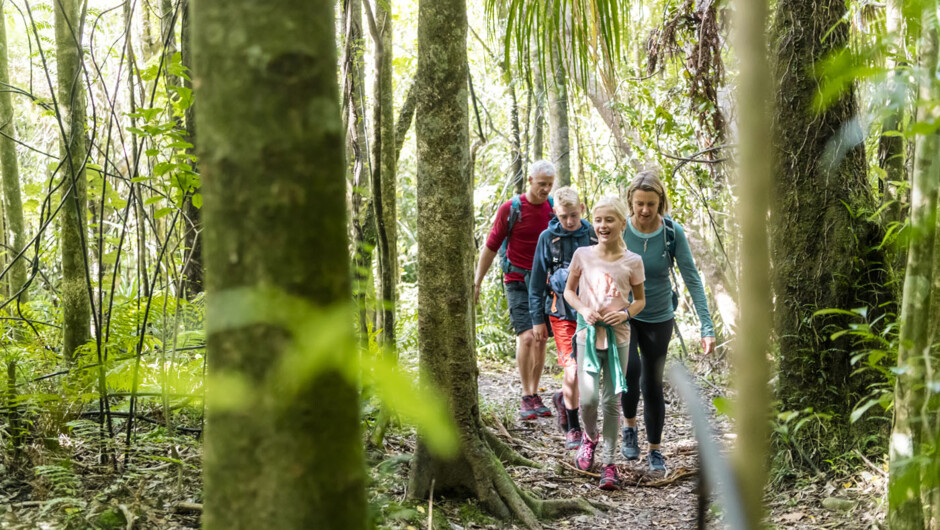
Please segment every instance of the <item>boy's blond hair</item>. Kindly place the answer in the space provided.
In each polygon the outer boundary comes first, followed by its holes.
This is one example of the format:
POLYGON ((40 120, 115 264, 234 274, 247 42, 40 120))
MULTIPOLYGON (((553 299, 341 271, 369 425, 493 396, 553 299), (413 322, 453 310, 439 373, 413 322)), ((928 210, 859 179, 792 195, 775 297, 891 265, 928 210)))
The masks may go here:
POLYGON ((571 207, 581 205, 579 196, 576 190, 569 186, 564 186, 555 190, 553 194, 555 205, 559 205, 563 207, 571 207))

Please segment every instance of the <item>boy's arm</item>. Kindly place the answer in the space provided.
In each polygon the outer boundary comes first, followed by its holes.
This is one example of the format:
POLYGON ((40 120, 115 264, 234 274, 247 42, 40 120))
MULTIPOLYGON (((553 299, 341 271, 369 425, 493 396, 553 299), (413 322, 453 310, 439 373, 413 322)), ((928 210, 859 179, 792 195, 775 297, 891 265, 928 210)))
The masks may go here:
POLYGON ((548 259, 545 252, 550 235, 545 231, 539 237, 535 251, 529 279, 528 291, 529 295, 529 309, 532 319, 533 325, 545 324, 544 305, 545 288, 547 276, 547 263, 548 259))

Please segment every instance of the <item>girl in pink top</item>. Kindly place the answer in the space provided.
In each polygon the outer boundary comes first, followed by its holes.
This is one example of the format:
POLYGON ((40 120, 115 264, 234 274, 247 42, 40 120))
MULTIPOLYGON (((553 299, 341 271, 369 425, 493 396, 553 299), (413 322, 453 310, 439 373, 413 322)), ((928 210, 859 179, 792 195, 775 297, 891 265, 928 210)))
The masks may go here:
POLYGON ((626 389, 626 374, 630 330, 628 320, 645 307, 644 281, 645 276, 641 257, 626 249, 623 238, 627 220, 627 207, 619 198, 603 197, 594 207, 593 222, 598 240, 598 245, 578 248, 572 257, 564 296, 569 305, 579 313, 577 340, 579 386, 584 438, 575 458, 575 466, 585 471, 593 465, 595 449, 599 441, 599 434, 603 437, 601 489, 615 490, 620 488, 614 458, 619 431, 619 394, 626 389), (598 405, 603 404, 604 414, 603 432, 597 433, 598 405), (601 372, 605 375, 601 384, 601 372), (628 300, 632 292, 633 301, 628 300))

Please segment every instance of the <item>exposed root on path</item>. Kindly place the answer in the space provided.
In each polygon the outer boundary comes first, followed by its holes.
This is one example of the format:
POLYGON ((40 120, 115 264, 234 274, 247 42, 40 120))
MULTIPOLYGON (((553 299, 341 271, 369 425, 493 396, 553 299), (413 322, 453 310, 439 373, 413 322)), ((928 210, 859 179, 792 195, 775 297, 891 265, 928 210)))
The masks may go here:
POLYGON ((505 442, 498 438, 494 433, 487 429, 483 429, 483 436, 486 443, 496 456, 503 464, 521 466, 540 469, 544 467, 541 464, 525 457, 505 442))

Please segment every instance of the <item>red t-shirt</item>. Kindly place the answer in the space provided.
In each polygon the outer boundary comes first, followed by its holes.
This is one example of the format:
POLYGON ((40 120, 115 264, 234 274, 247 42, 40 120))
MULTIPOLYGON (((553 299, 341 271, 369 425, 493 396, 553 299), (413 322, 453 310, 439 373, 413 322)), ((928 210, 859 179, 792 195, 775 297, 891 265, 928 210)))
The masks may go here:
MULTIPOLYGON (((541 232, 547 228, 553 213, 549 200, 537 205, 529 203, 525 194, 521 194, 520 216, 514 225, 509 238, 507 253, 509 260, 514 266, 524 269, 531 269, 536 246, 541 232)), ((507 236, 508 222, 512 200, 508 200, 499 207, 494 225, 487 238, 486 245, 492 252, 497 252, 507 236)), ((517 273, 506 273, 504 279, 505 284, 515 281, 524 281, 524 275, 517 273)))

